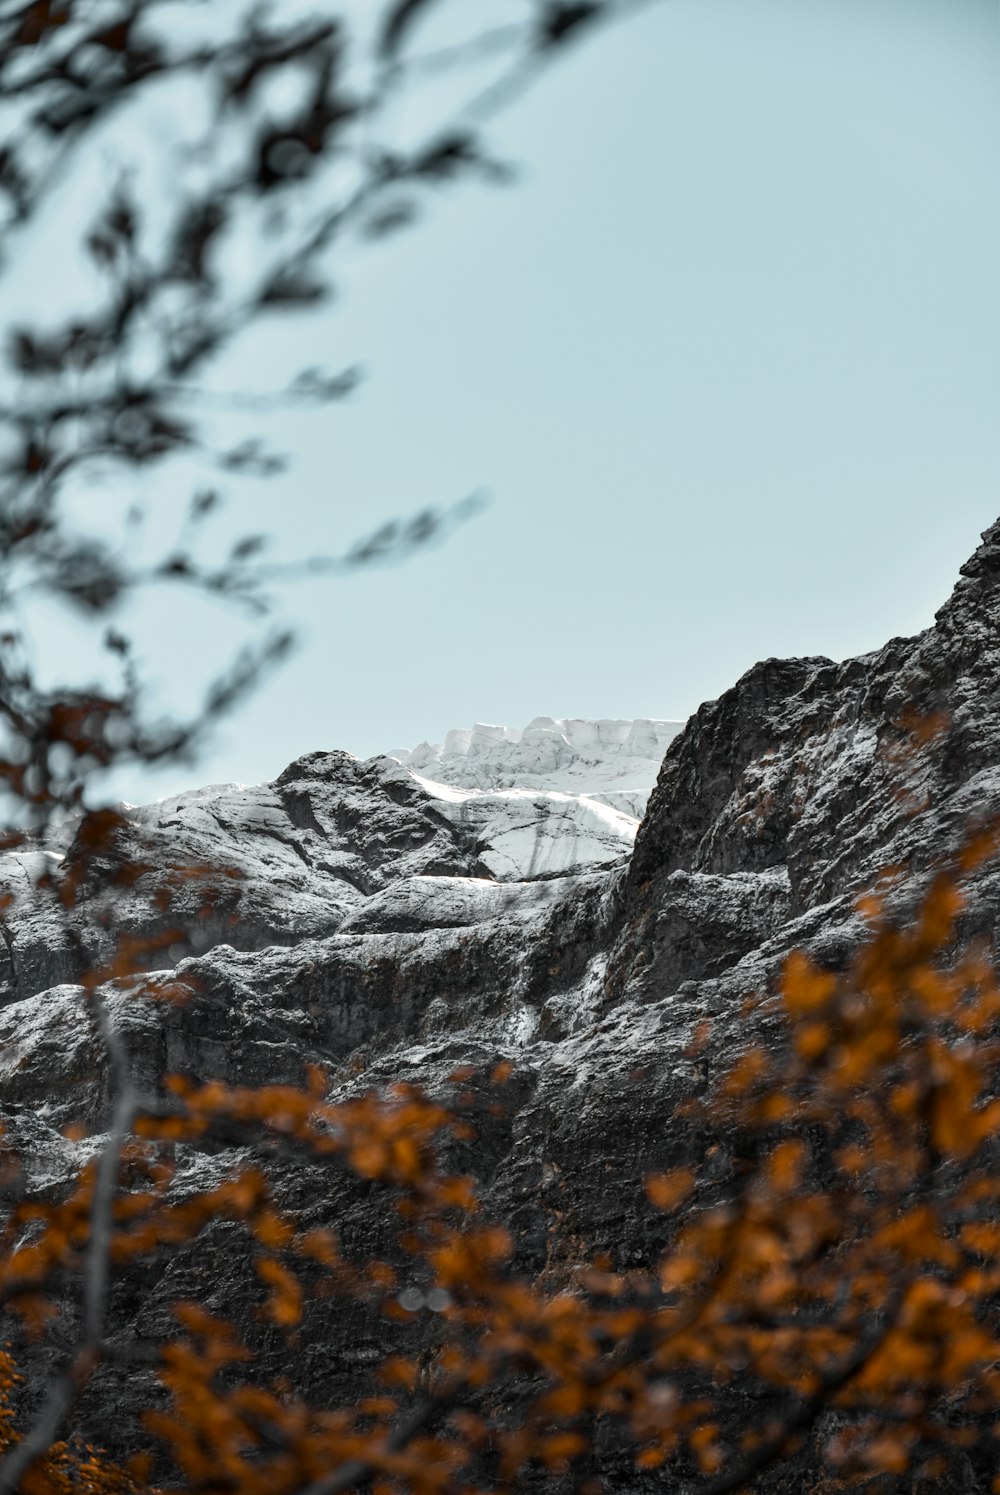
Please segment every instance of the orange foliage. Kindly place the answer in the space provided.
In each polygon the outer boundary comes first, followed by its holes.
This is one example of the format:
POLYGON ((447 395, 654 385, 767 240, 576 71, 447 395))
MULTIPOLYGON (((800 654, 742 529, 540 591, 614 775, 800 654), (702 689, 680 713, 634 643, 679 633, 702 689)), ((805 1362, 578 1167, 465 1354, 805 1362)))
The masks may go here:
MULTIPOLYGON (((214 1495, 322 1495, 362 1487, 427 1495, 517 1488, 528 1469, 586 1472, 598 1426, 617 1429, 639 1471, 671 1470, 713 1495, 744 1487, 770 1464, 812 1441, 831 1490, 879 1472, 898 1475, 946 1469, 947 1449, 987 1439, 1000 1407, 1000 1327, 993 1304, 1000 1289, 1000 1170, 997 1166, 1000 989, 981 959, 951 954, 962 897, 955 876, 934 879, 913 922, 898 928, 870 901, 871 935, 844 976, 818 971, 801 953, 788 960, 779 996, 787 1037, 745 1053, 707 1102, 688 1108, 692 1134, 711 1137, 712 1170, 689 1165, 645 1180, 649 1202, 664 1214, 670 1244, 652 1271, 616 1272, 610 1260, 578 1258, 561 1283, 523 1275, 516 1236, 484 1216, 474 1179, 441 1170, 443 1145, 472 1135, 469 1116, 404 1085, 344 1102, 329 1101, 327 1076, 312 1069, 305 1085, 248 1089, 170 1079, 165 1101, 138 1103, 122 1145, 108 1213, 106 1264, 118 1272, 195 1240, 215 1220, 245 1228, 264 1298, 258 1312, 281 1332, 295 1335, 311 1293, 336 1294, 384 1314, 386 1354, 371 1388, 347 1406, 317 1409, 298 1399, 287 1380, 268 1385, 233 1327, 193 1301, 176 1304, 177 1331, 160 1349, 158 1373, 169 1405, 147 1413, 134 1441, 149 1448, 124 1471, 91 1452, 53 1441, 35 1450, 18 1486, 31 1495, 152 1489, 153 1468, 172 1468, 165 1487, 214 1495), (386 1194, 397 1215, 399 1264, 351 1260, 332 1231, 300 1228, 276 1206, 265 1171, 252 1165, 193 1197, 174 1198, 171 1147, 235 1131, 348 1169, 386 1194), (433 1309, 431 1361, 398 1352, 391 1327, 433 1309), (752 1388, 759 1419, 749 1428, 734 1388, 752 1388)), ((0 1234, 0 1296, 15 1321, 40 1337, 60 1282, 90 1272, 103 1169, 98 1156, 59 1202, 28 1197, 12 1204, 0 1234)), ((7 1353, 0 1354, 0 1475, 25 1436, 13 1414, 17 1373, 7 1353)), ((81 1344, 70 1373, 79 1391, 104 1353, 97 1342, 81 1344)), ((982 837, 962 854, 962 871, 986 853, 982 837)))

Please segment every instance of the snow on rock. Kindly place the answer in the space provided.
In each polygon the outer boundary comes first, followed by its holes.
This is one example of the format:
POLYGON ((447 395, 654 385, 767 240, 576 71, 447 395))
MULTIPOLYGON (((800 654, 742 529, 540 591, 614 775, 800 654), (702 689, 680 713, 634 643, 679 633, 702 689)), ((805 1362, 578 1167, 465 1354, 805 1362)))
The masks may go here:
POLYGON ((634 720, 536 717, 523 729, 476 722, 471 729, 452 729, 440 744, 423 742, 411 750, 395 749, 390 755, 424 778, 467 790, 540 790, 587 797, 635 819, 641 818, 667 746, 684 725, 679 721, 640 718, 634 720))
POLYGON ((475 837, 478 871, 499 881, 534 880, 610 866, 629 853, 666 748, 683 724, 675 721, 559 718, 537 716, 522 729, 480 722, 467 729, 451 729, 440 744, 423 742, 411 750, 396 749, 391 755, 439 805, 449 822, 475 837))
POLYGON ((545 910, 560 890, 551 882, 504 885, 490 878, 470 877, 416 876, 401 880, 370 898, 340 926, 339 934, 378 933, 410 933, 436 929, 469 928, 497 919, 524 921, 545 910))
POLYGON ((523 881, 603 868, 630 854, 639 823, 637 818, 588 795, 517 788, 487 792, 460 789, 414 774, 416 781, 439 802, 440 810, 456 828, 475 837, 480 868, 497 881, 523 881))
MULTIPOLYGON (((425 776, 414 766, 426 756, 437 771, 436 749, 426 747, 408 755, 406 766, 390 755, 362 761, 345 752, 312 752, 290 765, 271 784, 214 784, 141 806, 121 805, 122 826, 106 856, 106 873, 127 862, 144 869, 137 879, 89 894, 90 911, 75 934, 61 914, 57 895, 39 889, 39 874, 59 868, 61 852, 44 848, 0 858, 0 892, 12 900, 0 946, 0 1001, 15 1002, 46 988, 79 981, 88 954, 97 959, 110 949, 114 931, 146 945, 145 964, 169 966, 222 945, 251 952, 361 930, 411 931, 460 926, 515 914, 509 891, 497 900, 488 889, 594 873, 625 864, 639 827, 634 801, 645 789, 619 792, 618 802, 584 792, 593 780, 576 779, 574 791, 535 787, 463 788, 425 776)), ((491 754, 514 742, 505 728, 480 726, 447 739, 488 766, 491 754)), ((566 736, 542 719, 523 734, 527 741, 542 740, 549 758, 575 762, 566 736)), ((578 733, 598 770, 603 723, 578 733)), ((70 854, 75 826, 67 825, 56 840, 70 854)), ((517 906, 536 915, 542 905, 533 896, 517 906)), ((618 724, 622 743, 631 724, 618 724)))
MULTIPOLYGON (((843 969, 865 932, 857 897, 878 885, 892 917, 909 920, 922 881, 961 845, 971 822, 1000 813, 1000 522, 989 531, 931 630, 854 660, 766 660, 693 716, 665 759, 629 858, 624 856, 675 723, 536 719, 521 731, 479 724, 417 749, 363 762, 346 753, 318 752, 296 760, 270 785, 214 788, 126 813, 120 841, 80 890, 71 925, 59 897, 59 859, 0 854, 0 892, 10 893, 0 931, 0 1122, 33 1187, 64 1195, 97 1137, 74 1143, 60 1132, 73 1119, 96 1133, 109 1122, 108 1060, 90 1023, 79 957, 101 955, 109 927, 139 939, 174 930, 152 977, 105 987, 105 1006, 140 1088, 156 1095, 165 1073, 242 1085, 301 1083, 308 1065, 323 1065, 335 1100, 407 1081, 450 1103, 456 1074, 489 1097, 498 1061, 513 1065, 501 1102, 478 1107, 470 1162, 482 1184, 484 1218, 510 1225, 527 1262, 564 1267, 600 1251, 628 1269, 652 1266, 664 1228, 637 1181, 648 1170, 700 1165, 707 1138, 689 1111, 742 1054, 779 1040, 774 1004, 752 1000, 774 991, 790 950, 805 950, 822 969, 843 969), (943 732, 916 751, 907 723, 946 715, 943 732), (116 857, 146 869, 136 885, 122 888, 116 857), (884 868, 909 869, 886 889, 884 868)), ((125 1268, 107 1307, 110 1344, 158 1339, 189 1282, 210 1285, 210 1305, 253 1345, 260 1287, 241 1232, 209 1231, 154 1273, 125 1268)), ((364 1255, 384 1249, 388 1205, 366 1180, 294 1151, 255 1152, 279 1207, 297 1228, 345 1230, 364 1255)), ((342 1298, 305 1297, 296 1355, 285 1358, 294 1393, 320 1407, 355 1403, 362 1357, 393 1348, 382 1327, 344 1313, 342 1298)), ((79 1425, 117 1457, 129 1455, 130 1418, 150 1403, 149 1370, 114 1354, 82 1394, 79 1425)), ((969 874, 962 937, 999 952, 1000 867, 994 857, 969 874)), ((214 1185, 249 1161, 243 1148, 196 1138, 177 1147, 178 1189, 214 1185)), ((607 1488, 634 1488, 628 1468, 600 1449, 595 1470, 607 1488)), ((44 1344, 33 1373, 51 1374, 51 1345, 44 1344)))

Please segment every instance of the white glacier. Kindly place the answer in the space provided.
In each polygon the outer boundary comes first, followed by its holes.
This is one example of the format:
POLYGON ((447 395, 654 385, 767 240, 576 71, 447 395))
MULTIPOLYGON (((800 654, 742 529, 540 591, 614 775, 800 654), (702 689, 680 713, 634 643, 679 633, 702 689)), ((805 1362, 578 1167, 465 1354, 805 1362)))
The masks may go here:
POLYGON ((467 790, 486 791, 521 789, 583 796, 637 819, 642 815, 667 747, 684 722, 658 719, 589 719, 537 716, 522 729, 486 723, 449 731, 441 744, 424 742, 412 749, 394 749, 389 755, 425 779, 467 790))
POLYGON ((629 852, 666 748, 683 725, 681 721, 560 718, 537 716, 522 729, 478 721, 470 728, 449 730, 441 743, 423 742, 413 749, 396 749, 388 756, 407 769, 452 823, 475 834, 482 871, 501 882, 543 878, 608 866, 629 852))

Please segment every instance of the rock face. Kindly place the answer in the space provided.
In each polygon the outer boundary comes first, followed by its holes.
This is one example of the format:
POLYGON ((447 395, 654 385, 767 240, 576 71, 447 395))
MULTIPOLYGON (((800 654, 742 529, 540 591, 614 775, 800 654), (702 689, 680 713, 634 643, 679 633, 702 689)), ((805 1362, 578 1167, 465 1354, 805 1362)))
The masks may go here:
MULTIPOLYGON (((788 950, 803 946, 831 967, 843 961, 861 935, 854 900, 889 867, 900 868, 888 892, 902 907, 937 860, 957 845, 971 821, 1000 809, 1000 522, 987 532, 932 629, 841 665, 823 658, 762 662, 672 736, 634 845, 635 822, 609 802, 611 773, 583 761, 582 740, 630 763, 661 749, 674 724, 579 724, 539 719, 517 737, 479 730, 409 754, 360 762, 343 753, 316 753, 293 764, 270 786, 216 787, 129 812, 116 857, 138 859, 146 870, 127 892, 107 893, 98 868, 71 930, 31 883, 43 862, 60 874, 53 852, 3 859, 0 871, 13 900, 5 915, 0 1020, 0 1111, 41 1187, 53 1187, 100 1138, 67 1142, 60 1128, 81 1117, 98 1135, 107 1118, 107 1067, 75 983, 115 930, 162 938, 160 981, 189 988, 185 1005, 130 1000, 126 984, 112 998, 112 1015, 143 1083, 154 1087, 165 1071, 251 1084, 300 1079, 306 1062, 323 1062, 344 1092, 404 1077, 434 1088, 457 1064, 514 1063, 517 1104, 481 1138, 477 1160, 493 1210, 516 1226, 528 1265, 541 1266, 572 1235, 632 1266, 655 1258, 658 1226, 644 1206, 640 1178, 677 1157, 676 1108, 747 1042, 743 999, 768 987, 788 950), (702 1018, 715 1018, 711 1050, 697 1061, 684 1054, 702 1018), (180 888, 168 921, 157 905, 167 886, 180 888), (913 752, 917 719, 934 728, 913 752)), ((171 1300, 200 1291, 210 1307, 245 1322, 246 1265, 223 1235, 176 1259, 116 1307, 142 1334, 163 1332, 171 1300)), ((346 1394, 378 1328, 310 1306, 297 1374, 305 1392, 328 1405, 346 1394)), ((328 1201, 304 1168, 280 1177, 284 1205, 312 1222, 331 1218, 377 1254, 378 1226, 361 1187, 328 1201)), ((114 1446, 122 1409, 142 1398, 137 1379, 109 1369, 97 1379, 81 1410, 81 1431, 114 1446)), ((967 928, 997 944, 1000 874, 986 865, 970 887, 967 928)), ((193 1180, 234 1160, 190 1149, 180 1161, 193 1180)), ((284 1352, 265 1340, 258 1347, 265 1370, 284 1352)))

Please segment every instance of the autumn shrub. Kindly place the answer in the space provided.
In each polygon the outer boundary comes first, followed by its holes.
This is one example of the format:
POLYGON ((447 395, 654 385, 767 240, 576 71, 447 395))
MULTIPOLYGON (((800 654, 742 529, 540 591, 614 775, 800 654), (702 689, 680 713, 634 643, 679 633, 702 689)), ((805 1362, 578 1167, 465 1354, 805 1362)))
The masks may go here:
POLYGON ((313 1069, 306 1085, 248 1089, 169 1076, 156 1096, 137 1091, 104 1006, 116 965, 90 972, 84 986, 93 1019, 107 1038, 115 1080, 110 1130, 60 1199, 18 1195, 17 1157, 6 1157, 7 1213, 0 1242, 0 1292, 13 1339, 42 1339, 74 1282, 85 1304, 78 1341, 25 1425, 14 1416, 17 1368, 4 1357, 1 1486, 37 1494, 82 1487, 312 1495, 359 1488, 429 1492, 518 1489, 540 1477, 601 1489, 601 1449, 628 1449, 638 1488, 668 1478, 713 1495, 747 1487, 789 1463, 828 1489, 947 1478, 955 1464, 992 1471, 999 1392, 1000 1178, 997 1162, 1000 989, 988 959, 955 947, 963 877, 991 852, 993 836, 982 833, 926 889, 912 918, 900 924, 868 900, 869 934, 845 973, 828 974, 797 953, 787 961, 778 992, 748 1005, 747 1024, 761 1034, 706 1099, 687 1106, 692 1165, 646 1178, 649 1206, 662 1213, 669 1246, 649 1271, 577 1254, 558 1283, 524 1274, 517 1235, 485 1211, 475 1177, 451 1174, 440 1161, 503 1096, 511 1074, 503 1065, 485 1089, 459 1070, 449 1104, 407 1086, 331 1100, 328 1075, 313 1069), (214 1220, 239 1223, 252 1245, 263 1316, 287 1336, 291 1366, 305 1295, 325 1294, 382 1316, 384 1354, 368 1389, 344 1406, 309 1406, 286 1375, 271 1385, 234 1327, 194 1300, 175 1303, 175 1330, 157 1346, 134 1346, 164 1393, 129 1435, 136 1457, 120 1469, 89 1448, 59 1443, 60 1430, 103 1356, 129 1357, 128 1339, 106 1337, 107 1297, 113 1277, 195 1241, 214 1220), (277 1159, 294 1154, 369 1181, 397 1220, 391 1260, 356 1259, 338 1237, 335 1208, 328 1227, 302 1229, 276 1203, 267 1165, 246 1164, 201 1193, 173 1193, 175 1149, 230 1144, 237 1137, 277 1159), (420 1311, 432 1329, 416 1354, 406 1331, 420 1311))

